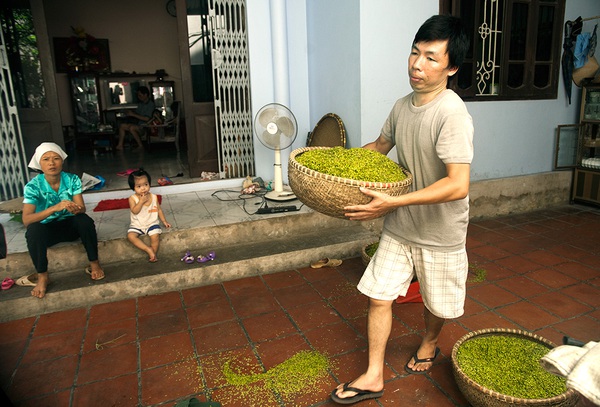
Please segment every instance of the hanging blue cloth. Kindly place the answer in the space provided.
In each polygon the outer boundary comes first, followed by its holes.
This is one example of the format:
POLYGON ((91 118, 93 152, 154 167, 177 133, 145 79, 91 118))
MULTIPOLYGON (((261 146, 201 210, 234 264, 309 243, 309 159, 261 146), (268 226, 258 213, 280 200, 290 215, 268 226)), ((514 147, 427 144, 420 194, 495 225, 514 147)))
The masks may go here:
POLYGON ((573 54, 574 58, 574 68, 576 69, 580 68, 584 66, 587 60, 590 47, 590 42, 591 34, 586 32, 578 35, 576 40, 575 47, 573 54))

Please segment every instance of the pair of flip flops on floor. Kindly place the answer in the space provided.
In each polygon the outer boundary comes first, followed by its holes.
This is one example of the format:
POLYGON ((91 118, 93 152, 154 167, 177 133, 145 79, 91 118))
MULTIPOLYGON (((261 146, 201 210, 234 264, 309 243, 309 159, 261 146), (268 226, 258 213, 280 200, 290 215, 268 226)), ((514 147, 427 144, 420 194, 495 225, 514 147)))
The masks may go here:
MULTIPOLYGON (((343 384, 343 391, 350 391, 356 393, 354 396, 344 398, 340 398, 337 394, 337 389, 334 389, 331 394, 331 397, 333 401, 339 404, 345 404, 345 405, 357 403, 357 402, 369 399, 379 398, 383 396, 384 391, 374 391, 364 390, 353 387, 350 386, 350 382, 348 382, 343 384)), ((433 363, 428 368, 422 371, 417 371, 408 367, 410 360, 404 366, 405 370, 410 374, 427 374, 433 365, 434 362, 440 352, 440 349, 436 347, 434 356, 430 358, 425 358, 421 359, 417 357, 417 353, 416 351, 410 359, 414 359, 414 364, 423 363, 433 363)))
POLYGON ((190 251, 188 250, 181 259, 181 261, 185 262, 187 264, 191 264, 197 261, 198 263, 202 263, 214 260, 216 257, 216 255, 214 251, 210 251, 206 256, 202 255, 197 256, 196 258, 192 255, 190 251))

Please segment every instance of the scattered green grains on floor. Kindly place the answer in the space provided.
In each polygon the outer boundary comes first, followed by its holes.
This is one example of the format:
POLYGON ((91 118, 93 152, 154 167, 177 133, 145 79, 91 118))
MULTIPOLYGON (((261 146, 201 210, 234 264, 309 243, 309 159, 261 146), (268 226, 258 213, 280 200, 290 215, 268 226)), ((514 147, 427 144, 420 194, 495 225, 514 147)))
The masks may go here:
POLYGON ((469 339, 460 346, 457 353, 457 362, 464 373, 478 384, 502 394, 525 399, 543 399, 553 397, 566 391, 565 379, 546 372, 541 366, 539 360, 550 350, 546 346, 528 339, 507 335, 489 335, 469 339))
POLYGON ((472 277, 468 279, 468 283, 469 282, 477 283, 485 281, 487 276, 487 270, 484 269, 474 264, 469 264, 469 271, 473 273, 472 277))
POLYGON ((396 163, 386 156, 378 152, 361 148, 354 148, 346 149, 342 147, 336 147, 328 149, 318 149, 306 151, 296 157, 296 161, 300 164, 308 168, 321 173, 349 179, 371 182, 382 182, 387 183, 403 181, 407 177, 396 163))
POLYGON ((315 388, 318 382, 322 379, 327 376, 327 371, 329 367, 329 359, 320 353, 315 351, 301 351, 285 361, 263 373, 257 373, 245 374, 235 371, 232 360, 228 360, 223 366, 223 373, 228 384, 239 387, 238 392, 249 396, 254 393, 260 392, 261 389, 270 389, 285 398, 293 396, 301 392, 310 392, 310 388, 315 388), (251 389, 253 385, 259 388, 251 389))

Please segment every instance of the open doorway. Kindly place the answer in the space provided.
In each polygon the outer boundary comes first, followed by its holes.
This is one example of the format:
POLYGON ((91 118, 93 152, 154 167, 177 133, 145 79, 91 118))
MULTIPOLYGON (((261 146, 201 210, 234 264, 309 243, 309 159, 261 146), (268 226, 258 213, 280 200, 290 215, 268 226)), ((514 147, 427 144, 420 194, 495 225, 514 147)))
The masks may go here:
POLYGON ((193 85, 183 87, 186 110, 190 170, 193 176, 216 167, 220 178, 239 178, 254 174, 254 156, 250 99, 250 84, 246 5, 245 0, 177 0, 178 9, 185 4, 187 12, 185 16, 178 15, 178 25, 188 29, 180 31, 180 51, 182 66, 182 81, 193 85), (181 38, 185 32, 186 39, 181 38))
POLYGON ((47 108, 35 110, 44 114, 49 124, 44 127, 39 125, 43 120, 35 120, 36 126, 29 128, 29 111, 19 112, 28 159, 40 141, 53 141, 64 146, 70 156, 65 163, 65 169, 80 175, 82 171, 95 175, 111 175, 141 165, 151 169, 156 154, 173 151, 171 164, 155 169, 158 176, 184 174, 178 182, 195 182, 201 179, 202 172, 217 173, 219 178, 235 178, 254 174, 253 137, 252 138, 246 9, 244 0, 176 0, 177 16, 173 18, 163 4, 153 3, 144 9, 129 13, 134 5, 115 0, 98 3, 90 0, 74 3, 67 0, 58 0, 47 10, 42 9, 43 0, 8 0, 12 3, 30 2, 36 28, 41 64, 41 73, 50 77, 51 81, 46 81, 47 108), (154 70, 165 67, 170 76, 165 80, 174 80, 182 110, 182 140, 179 157, 172 145, 166 145, 158 151, 145 152, 143 162, 138 155, 126 150, 122 155, 93 149, 72 149, 67 145, 72 141, 74 122, 70 116, 72 111, 68 75, 56 71, 53 39, 68 35, 65 30, 73 20, 79 23, 97 38, 109 39, 112 73, 127 73, 144 72, 154 75, 154 70), (157 29, 147 30, 146 41, 139 41, 130 47, 131 33, 137 25, 151 20, 157 29), (111 26, 99 23, 104 15, 110 15, 111 26), (119 18, 136 14, 139 18, 119 22, 119 18), (113 13, 117 2, 121 8, 118 14, 113 13), (106 165, 116 163, 117 167, 106 165))

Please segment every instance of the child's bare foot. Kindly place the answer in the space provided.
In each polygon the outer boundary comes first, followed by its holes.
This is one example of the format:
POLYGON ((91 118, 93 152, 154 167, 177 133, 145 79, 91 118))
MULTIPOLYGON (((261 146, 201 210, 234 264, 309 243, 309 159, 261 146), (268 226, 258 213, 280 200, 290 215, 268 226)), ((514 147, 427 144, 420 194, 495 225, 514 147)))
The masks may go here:
POLYGON ((149 262, 157 262, 158 260, 156 254, 152 249, 148 247, 146 251, 149 257, 149 262))
POLYGON ((41 299, 45 296, 47 288, 49 281, 48 272, 43 272, 45 273, 38 273, 37 276, 37 282, 36 286, 32 289, 31 294, 33 296, 41 299))

